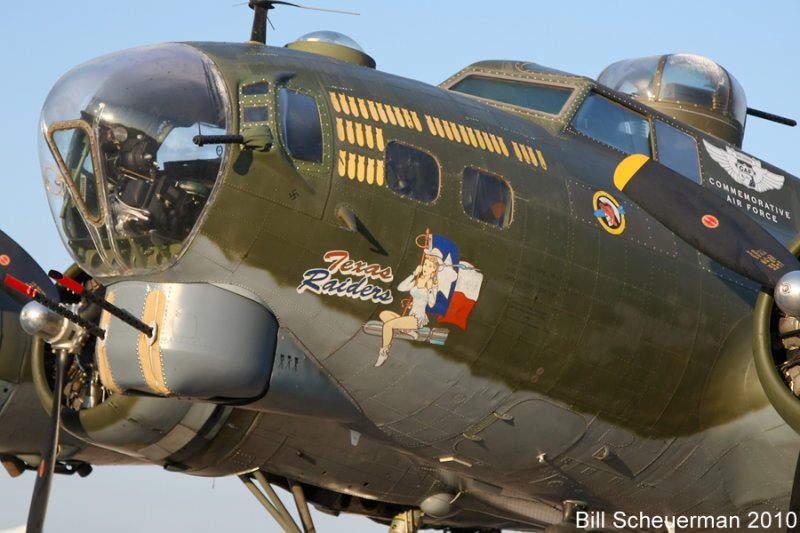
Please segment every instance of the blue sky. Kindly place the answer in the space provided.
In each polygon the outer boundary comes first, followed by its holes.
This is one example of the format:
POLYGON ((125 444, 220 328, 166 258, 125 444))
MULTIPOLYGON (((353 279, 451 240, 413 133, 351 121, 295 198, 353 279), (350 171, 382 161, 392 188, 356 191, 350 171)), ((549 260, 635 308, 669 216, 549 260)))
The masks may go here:
MULTIPOLYGON (((308 0, 310 6, 359 12, 360 16, 337 15, 284 7, 271 12, 274 28, 268 30, 268 43, 282 46, 307 32, 324 29, 340 31, 355 39, 376 60, 378 69, 436 85, 469 63, 485 59, 520 59, 595 78, 606 65, 621 59, 676 52, 697 53, 717 61, 737 78, 746 91, 749 106, 800 120, 800 103, 793 91, 800 83, 800 70, 796 68, 796 25, 800 17, 800 3, 793 0, 751 2, 740 0, 705 0, 573 2, 440 0, 393 2, 369 0, 308 0)), ((158 42, 200 40, 241 42, 249 38, 252 12, 244 4, 235 8, 233 0, 141 0, 134 2, 76 0, 69 2, 8 2, 0 19, 2 127, 0 131, 1 190, 0 195, 0 227, 28 249, 45 268, 65 269, 70 261, 55 230, 47 203, 38 163, 37 144, 39 112, 51 85, 73 66, 109 52, 158 42)), ((212 481, 165 473, 156 467, 136 468, 100 467, 87 479, 55 478, 46 530, 53 532, 113 531, 123 533, 147 529, 153 533, 190 530, 196 533, 255 527, 264 532, 279 530, 236 478, 212 481)), ((800 128, 790 128, 750 118, 743 149, 795 175, 800 175, 800 128)), ((0 470, 0 533, 25 522, 33 475, 29 473, 13 481, 0 470)), ((322 520, 317 512, 318 531, 387 531, 364 518, 322 520)))

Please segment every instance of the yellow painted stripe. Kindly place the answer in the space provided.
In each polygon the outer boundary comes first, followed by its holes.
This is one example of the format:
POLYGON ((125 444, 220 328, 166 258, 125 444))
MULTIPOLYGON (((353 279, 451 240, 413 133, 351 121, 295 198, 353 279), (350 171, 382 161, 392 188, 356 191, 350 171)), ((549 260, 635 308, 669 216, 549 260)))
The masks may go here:
POLYGON ((516 156, 519 161, 522 162, 523 160, 522 154, 520 150, 520 148, 516 141, 512 141, 512 146, 516 156))
POLYGON ((530 161, 532 165, 537 166, 538 166, 538 162, 534 151, 531 147, 526 145, 525 148, 527 152, 530 157, 530 161))
POLYGON ((491 141, 496 153, 500 154, 501 153, 501 149, 498 141, 496 136, 494 134, 490 134, 490 137, 491 141))
POLYGON ((487 148, 490 152, 494 153, 495 151, 488 133, 484 131, 481 132, 481 133, 487 148))
POLYGON ((400 108, 396 106, 393 106, 392 108, 394 112, 396 119, 397 124, 402 127, 406 127, 406 125, 402 112, 400 108))
POLYGON ((350 114, 350 109, 345 95, 340 93, 337 95, 339 96, 339 100, 342 111, 344 113, 348 115, 350 114))
POLYGON ((415 111, 411 111, 412 121, 413 119, 414 127, 420 132, 424 131, 423 130, 421 122, 416 112, 415 111))
POLYGON ((383 104, 383 108, 385 109, 386 115, 391 125, 395 126, 397 125, 397 121, 394 115, 392 108, 387 104, 383 104))
POLYGON ((375 145, 374 135, 373 133, 373 129, 371 125, 365 125, 365 138, 368 148, 373 149, 375 145))
POLYGON ((357 178, 359 182, 363 182, 366 177, 366 166, 365 168, 366 161, 366 157, 362 155, 358 155, 357 166, 357 178))
POLYGON ((376 143, 377 147, 380 151, 384 151, 385 145, 383 133, 383 129, 381 128, 376 128, 376 143))
POLYGON ((410 129, 414 127, 413 124, 412 118, 409 112, 406 108, 401 108, 406 125, 410 129))
POLYGON ((376 183, 379 187, 384 185, 384 165, 379 161, 378 160, 376 167, 376 183))
POLYGON ((375 104, 372 100, 368 100, 367 102, 370 115, 372 119, 372 120, 377 122, 379 119, 378 111, 377 110, 375 104))
POLYGON ((455 140, 455 141, 460 143, 462 142, 462 138, 458 130, 458 126, 454 123, 453 122, 449 122, 450 128, 452 131, 453 136, 455 140))
POLYGON ((344 177, 346 174, 346 151, 340 149, 338 160, 338 173, 340 177, 344 177))
POLYGON ((438 135, 444 139, 445 135, 440 119, 437 117, 433 117, 435 127, 438 135))
POLYGON ((504 156, 509 157, 509 151, 503 137, 498 137, 498 141, 499 141, 502 152, 504 156))
POLYGON ((536 151, 539 160, 543 169, 547 171, 547 165, 543 155, 541 151, 537 149, 536 151))
POLYGON ((425 117, 427 125, 429 130, 432 135, 437 135, 433 121, 432 117, 426 114, 425 117))
POLYGON ((358 146, 363 147, 365 143, 363 128, 363 125, 359 122, 360 123, 356 123, 356 141, 358 145, 358 146))
POLYGON ((388 118, 386 114, 385 110, 382 104, 378 103, 376 103, 376 105, 378 112, 380 120, 382 123, 387 124, 388 122, 388 118))
POLYGON ((360 116, 358 106, 354 97, 352 96, 348 96, 348 101, 351 113, 355 118, 359 118, 360 116))
POLYGON ((365 119, 369 117, 369 115, 366 103, 364 99, 362 98, 358 98, 358 102, 359 108, 361 115, 365 119))
POLYGON ((472 145, 471 144, 468 133, 466 129, 463 125, 459 124, 458 127, 464 144, 468 145, 472 145))
POLYGON ((520 150, 524 159, 526 163, 530 164, 531 160, 525 145, 520 145, 520 150))
POLYGON ((446 136, 447 136, 448 140, 453 141, 454 139, 453 133, 452 133, 449 122, 445 120, 442 121, 442 122, 446 136))
POLYGON ((633 177, 650 158, 648 156, 641 154, 633 154, 622 161, 617 167, 614 174, 614 184, 621 192, 624 188, 633 177))
POLYGON ((366 178, 367 184, 373 184, 375 180, 375 160, 372 158, 368 158, 367 163, 366 178))
POLYGON ((356 177, 356 153, 348 153, 348 166, 347 173, 348 177, 352 180, 356 177))
POLYGON ((486 150, 486 145, 480 130, 475 129, 475 136, 477 140, 478 145, 481 149, 486 150))
POLYGON ((478 140, 477 142, 476 137, 474 131, 471 127, 467 127, 468 136, 470 140, 471 145, 475 147, 479 146, 478 140))
MULTIPOLYGON (((98 339, 97 344, 97 355, 100 377, 104 386, 110 390, 117 393, 122 394, 122 391, 116 383, 113 378, 106 348, 106 343, 103 339, 98 339)), ((104 310, 101 317, 99 327, 107 332, 109 328, 110 322, 112 316, 109 312, 104 310)), ((106 295, 106 300, 110 303, 114 303, 114 291, 108 291, 106 295)))
POLYGON ((331 91, 330 90, 329 94, 332 106, 334 109, 336 113, 341 113, 341 108, 339 104, 337 95, 335 92, 331 91))
POLYGON ((171 393, 165 382, 160 351, 160 333, 163 327, 163 321, 166 302, 166 296, 162 291, 152 290, 146 297, 142 321, 147 324, 156 323, 156 338, 151 344, 145 333, 139 333, 138 352, 141 368, 147 385, 155 394, 167 395, 171 393))
POLYGON ((343 119, 340 117, 336 117, 336 124, 337 136, 340 142, 344 142, 345 138, 345 132, 343 119))

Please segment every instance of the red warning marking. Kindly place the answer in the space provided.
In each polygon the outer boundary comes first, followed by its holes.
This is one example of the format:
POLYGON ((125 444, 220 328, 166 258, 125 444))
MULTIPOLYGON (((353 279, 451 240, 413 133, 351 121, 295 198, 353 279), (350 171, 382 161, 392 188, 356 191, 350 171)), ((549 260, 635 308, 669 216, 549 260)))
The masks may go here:
POLYGON ((711 229, 716 229, 719 225, 719 220, 715 216, 711 215, 706 215, 702 217, 702 222, 704 226, 711 229))
POLYGON ((9 265, 11 261, 9 256, 5 254, 1 254, 3 255, 0 255, 0 265, 4 266, 8 266, 9 265))

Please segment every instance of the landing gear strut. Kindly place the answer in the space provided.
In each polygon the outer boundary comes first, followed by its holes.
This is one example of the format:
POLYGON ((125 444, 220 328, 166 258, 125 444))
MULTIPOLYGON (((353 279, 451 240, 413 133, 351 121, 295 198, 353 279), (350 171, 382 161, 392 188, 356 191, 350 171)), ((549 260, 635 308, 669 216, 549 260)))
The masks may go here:
POLYGON ((417 533, 419 529, 421 514, 419 510, 409 510, 398 514, 393 518, 389 532, 390 533, 417 533))
MULTIPOLYGON (((277 524, 287 533, 317 533, 312 520, 303 486, 296 482, 289 480, 288 484, 296 504, 301 523, 297 524, 277 495, 263 471, 257 471, 239 476, 240 479, 270 514, 277 524)), ((389 533, 418 533, 423 513, 419 510, 409 509, 396 514, 392 520, 389 533)))
POLYGON ((316 533, 311 517, 306 499, 301 485, 294 483, 289 484, 301 519, 303 528, 302 532, 277 495, 269 482, 261 471, 256 471, 251 474, 247 474, 239 476, 242 481, 254 495, 286 533, 316 533), (253 481, 253 477, 260 484, 261 490, 253 481))

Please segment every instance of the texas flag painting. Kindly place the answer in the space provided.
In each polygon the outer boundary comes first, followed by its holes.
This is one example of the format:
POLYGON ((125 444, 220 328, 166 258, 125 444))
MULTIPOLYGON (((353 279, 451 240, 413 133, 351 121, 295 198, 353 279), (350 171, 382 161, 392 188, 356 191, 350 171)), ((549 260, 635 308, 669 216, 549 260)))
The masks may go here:
POLYGON ((474 307, 479 295, 481 286, 483 279, 483 274, 468 262, 460 262, 457 270, 458 274, 454 289, 447 308, 445 315, 439 317, 438 322, 455 324, 463 330, 466 330, 466 320, 474 307))
POLYGON ((437 255, 441 254, 442 262, 437 273, 438 294, 434 305, 428 307, 428 311, 439 315, 438 322, 443 323, 451 323, 465 330, 467 318, 473 309, 478 298, 483 279, 483 274, 471 264, 465 261, 460 261, 458 247, 455 243, 440 235, 432 234, 429 249, 437 255))

